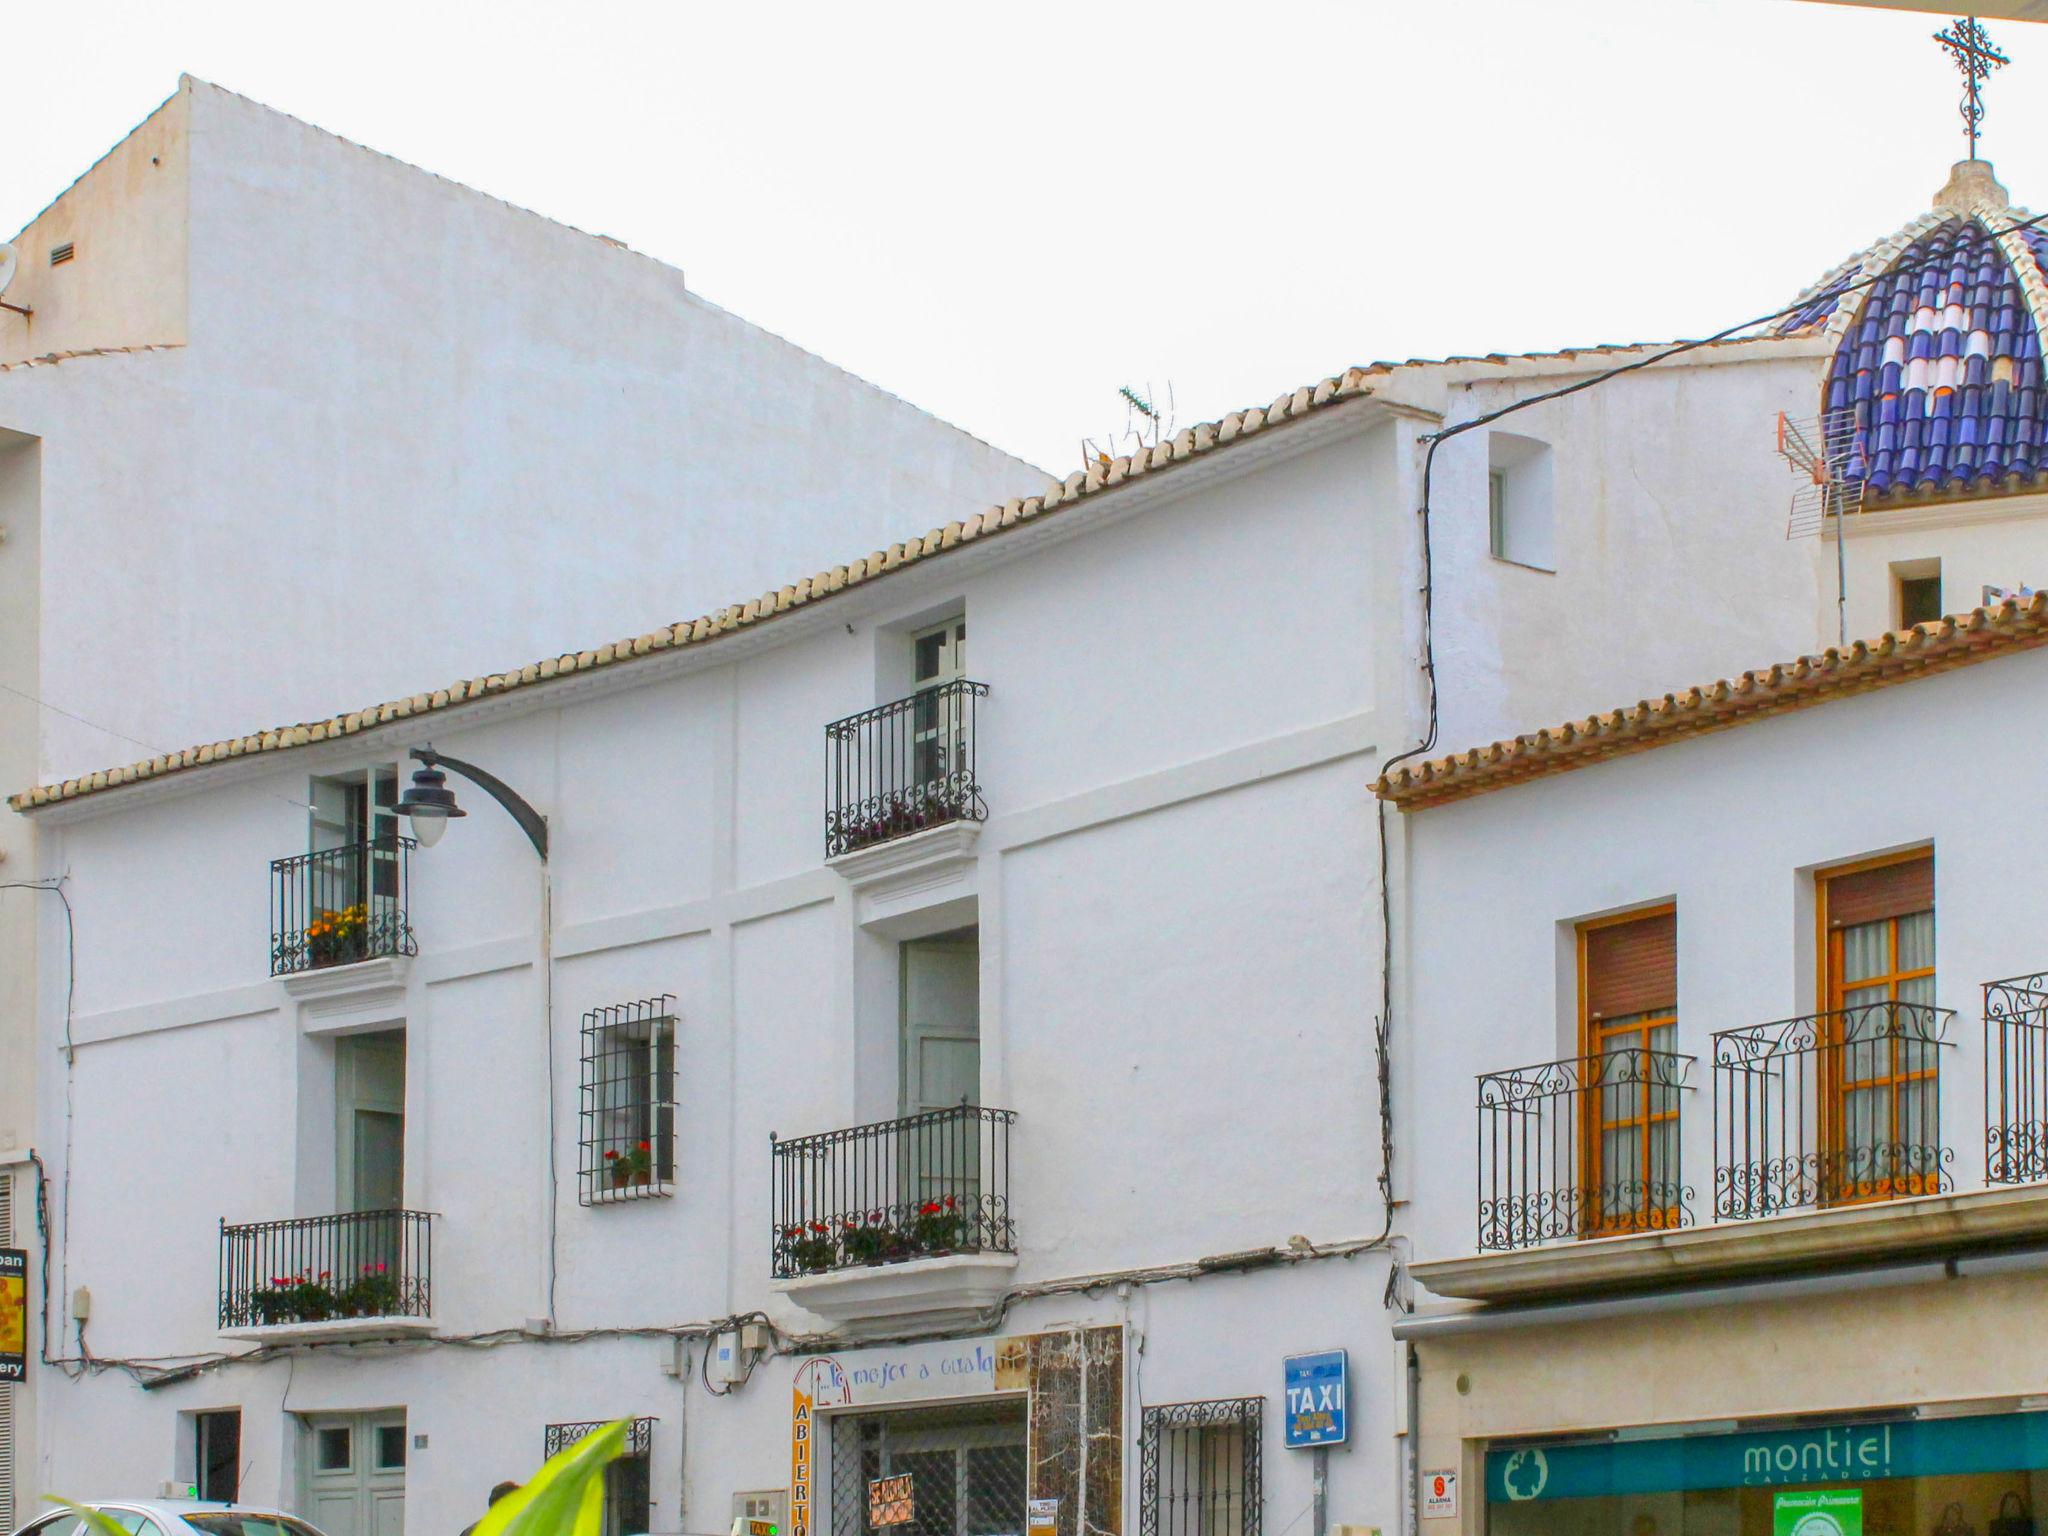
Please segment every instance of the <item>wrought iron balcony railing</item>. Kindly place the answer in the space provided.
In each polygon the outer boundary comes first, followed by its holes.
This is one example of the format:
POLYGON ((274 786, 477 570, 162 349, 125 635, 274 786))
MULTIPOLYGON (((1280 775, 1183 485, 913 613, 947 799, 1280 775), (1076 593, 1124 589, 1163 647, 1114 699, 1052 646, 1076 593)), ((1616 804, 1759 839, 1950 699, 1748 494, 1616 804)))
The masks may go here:
POLYGON ((2048 1180, 2048 973, 1991 982, 1984 985, 1984 1013, 1986 1176, 1988 1184, 2014 1184, 2048 1180))
POLYGON ((283 975, 386 956, 418 953, 406 906, 409 889, 409 854, 417 844, 410 838, 389 836, 275 860, 271 867, 271 975, 283 975))
POLYGON ((220 1223, 219 1326, 223 1329, 324 1322, 347 1319, 424 1318, 431 1316, 431 1215, 419 1211, 387 1210, 238 1225, 220 1223))
POLYGON ((1950 1188, 1950 1154, 1940 1129, 1939 1060, 1954 1011, 1921 1004, 1890 1000, 1716 1033, 1713 1038, 1717 1218, 1746 1219, 1791 1210, 1933 1193, 1950 1188))
POLYGON ((977 776, 976 749, 978 703, 989 691, 986 684, 960 680, 920 690, 908 697, 827 725, 827 858, 948 823, 986 820, 987 810, 977 776))
POLYGON ((1016 1251, 1009 1193, 1011 1111, 964 1105, 879 1123, 786 1140, 772 1138, 773 1275, 784 1277, 958 1253, 1016 1251))
POLYGON ((1479 1079, 1478 1240, 1481 1251, 1513 1250, 1549 1241, 1690 1226, 1692 1192, 1683 1182, 1680 1159, 1680 1098, 1695 1057, 1631 1046, 1603 1053, 1482 1075, 1479 1079))

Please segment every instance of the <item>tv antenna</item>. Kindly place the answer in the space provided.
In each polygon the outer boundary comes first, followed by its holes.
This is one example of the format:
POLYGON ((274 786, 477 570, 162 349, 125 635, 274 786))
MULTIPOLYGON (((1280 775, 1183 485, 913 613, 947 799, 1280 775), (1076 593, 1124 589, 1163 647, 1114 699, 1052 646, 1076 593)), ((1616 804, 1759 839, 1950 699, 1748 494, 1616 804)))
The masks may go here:
POLYGON ((1149 452, 1175 431, 1175 420, 1172 384, 1169 380, 1165 388, 1165 404, 1158 404, 1159 394, 1149 383, 1141 389, 1131 385, 1119 386, 1118 393, 1125 406, 1125 421, 1120 431, 1113 431, 1100 438, 1084 438, 1081 445, 1083 464, 1086 469, 1106 468, 1117 457, 1149 452))
POLYGON ((1856 456, 1858 432, 1854 408, 1842 408, 1799 420, 1777 413, 1776 451, 1805 482, 1793 493, 1786 534, 1788 540, 1818 536, 1832 518, 1836 550, 1838 644, 1846 645, 1846 517, 1862 512, 1865 481, 1851 472, 1856 456))

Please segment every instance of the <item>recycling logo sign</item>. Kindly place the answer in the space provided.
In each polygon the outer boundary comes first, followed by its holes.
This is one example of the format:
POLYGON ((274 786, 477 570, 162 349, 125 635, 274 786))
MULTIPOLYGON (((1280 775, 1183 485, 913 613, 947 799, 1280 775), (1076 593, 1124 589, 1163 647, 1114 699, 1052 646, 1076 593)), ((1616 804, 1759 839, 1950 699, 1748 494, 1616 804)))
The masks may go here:
POLYGON ((1782 1492, 1773 1495, 1773 1536, 1863 1536, 1863 1495, 1861 1489, 1782 1492))
MULTIPOLYGON (((1547 1483, 1549 1471, 1547 1458, 1541 1448, 1526 1447, 1511 1454, 1504 1470, 1504 1481, 1509 1498, 1517 1502, 1538 1499, 1547 1483)), ((1786 1536, 1782 1531, 1773 1536, 1786 1536)))

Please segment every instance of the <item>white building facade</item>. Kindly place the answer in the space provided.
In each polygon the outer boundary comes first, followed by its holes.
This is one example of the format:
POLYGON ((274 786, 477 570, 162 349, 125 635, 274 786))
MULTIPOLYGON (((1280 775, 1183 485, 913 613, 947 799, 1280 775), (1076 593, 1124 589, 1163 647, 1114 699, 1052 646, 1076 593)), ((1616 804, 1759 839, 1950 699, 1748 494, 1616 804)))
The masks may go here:
MULTIPOLYGON (((54 781, 20 797, 39 878, 64 883, 35 930, 36 1184, 53 1215, 35 1293, 37 1485, 78 1492, 155 1480, 211 1485, 232 1434, 238 1496, 300 1507, 334 1536, 467 1524, 491 1482, 525 1472, 580 1423, 633 1417, 636 1453, 611 1490, 615 1529, 704 1533, 751 1511, 803 1536, 901 1523, 948 1536, 1258 1536, 1418 1518, 1410 1359, 1391 1338, 1412 1256, 1452 1258, 1469 1185, 1442 1186, 1458 1131, 1432 1080, 1448 1019, 1415 978, 1444 961, 1402 879, 1440 856, 1392 820, 1394 1014, 1386 1017, 1381 847, 1370 786, 1430 729, 1448 747, 1832 638, 1838 616, 1833 544, 1788 537, 1776 417, 1814 412, 1851 326, 1837 278, 1790 327, 1687 353, 1452 436, 1448 430, 1654 354, 1654 348, 1359 369, 965 518, 941 506, 897 524, 939 528, 821 571, 815 538, 776 572, 720 571, 747 600, 644 633, 609 599, 591 633, 630 636, 389 702, 54 781), (1350 1360, 1349 1440, 1326 1456, 1284 1446, 1283 1357, 1336 1350, 1350 1360), (444 758, 465 818, 432 847, 412 847, 393 809, 423 750, 444 758)), ((1967 478, 1852 525, 1848 621, 1888 629, 1933 564, 2025 581, 2032 484, 1967 478)), ((1927 229, 1977 218, 1966 176, 1927 229)), ((583 566, 517 590, 566 603, 583 566)), ((1888 271, 1902 246, 1851 264, 1888 271)))
POLYGON ((1409 822, 1408 946, 1404 1004, 1437 1044, 1406 1065, 1416 1120, 1443 1128, 1413 1173, 1416 1310, 1394 1330, 1414 1352, 1422 1486, 1441 1489, 1424 1531, 1688 1532, 1783 1529, 1816 1515, 1862 1530, 2016 1530, 2048 1495, 2048 1419, 2043 1419, 2040 1268, 2048 1262, 2044 926, 2017 873, 2036 860, 2039 756, 1994 744, 2048 689, 2048 600, 2035 597, 1435 764, 1386 785, 1409 822))
MULTIPOLYGON (((391 711, 36 810, 44 867, 64 871, 78 922, 73 1066, 42 1076, 50 1178, 72 1188, 40 1331, 83 1378, 41 1392, 43 1477, 67 1489, 154 1475, 193 1480, 212 1414, 237 1413, 242 1498, 293 1503, 335 1534, 405 1522, 460 1528, 492 1482, 536 1465, 553 1426, 628 1416, 649 1422, 622 1523, 701 1531, 753 1494, 794 1530, 865 1522, 868 1482, 914 1470, 929 1522, 1022 1520, 1027 1490, 1057 1530, 1176 1529, 1307 1507, 1310 1466, 1278 1450, 1282 1353, 1342 1347, 1364 1372, 1383 1363, 1386 1276, 1371 1003, 1376 983, 1369 788, 1386 722, 1377 678, 1353 668, 1301 664, 1293 627, 1223 624, 1194 594, 1231 588, 1250 612, 1307 606, 1335 651, 1368 656, 1402 570, 1348 493, 1392 478, 1407 417, 1352 395, 1138 481, 988 518, 749 608, 391 711), (448 778, 468 815, 431 849, 350 844, 308 855, 307 801, 403 771, 426 745, 500 778, 546 817, 545 852, 462 772, 448 778), (161 906, 136 870, 184 870, 222 900, 161 906), (80 1106, 157 1102, 116 1136, 80 1106), (199 1138, 188 1115, 205 1101, 237 1106, 199 1138), (132 1175, 166 1158, 185 1165, 173 1189, 132 1175), (1257 507, 1227 472, 1259 457, 1257 507), (158 1236, 146 1266, 122 1255, 142 1229, 158 1236), (1316 1126, 1309 1156, 1277 1151, 1316 1126)), ((1363 1390, 1329 1480, 1333 1517, 1387 1521, 1397 1451, 1389 1400, 1363 1390)))
MULTIPOLYGON (((48 779, 269 718, 302 718, 575 642, 614 623, 635 629, 781 571, 824 540, 873 540, 916 519, 956 515, 1038 482, 1031 468, 701 300, 673 268, 373 153, 200 81, 190 80, 10 241, 18 264, 0 313, 0 754, 10 782, 48 779)), ((34 827, 9 816, 0 844, 0 1244, 33 1241, 33 1114, 36 909, 34 827)), ((12 1472, 35 1463, 25 1384, 0 1384, 0 1527, 30 1507, 12 1472)))

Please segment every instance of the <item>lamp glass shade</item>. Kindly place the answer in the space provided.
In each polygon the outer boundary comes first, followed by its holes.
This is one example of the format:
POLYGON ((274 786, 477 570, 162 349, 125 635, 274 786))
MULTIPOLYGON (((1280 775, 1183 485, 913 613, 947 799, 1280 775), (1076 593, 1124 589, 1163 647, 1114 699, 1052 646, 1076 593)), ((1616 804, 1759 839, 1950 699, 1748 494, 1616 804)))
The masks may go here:
POLYGON ((400 798, 396 811, 410 821, 413 833, 422 847, 431 847, 439 840, 449 819, 466 815, 445 783, 446 775, 431 764, 423 764, 413 775, 411 783, 400 798))

